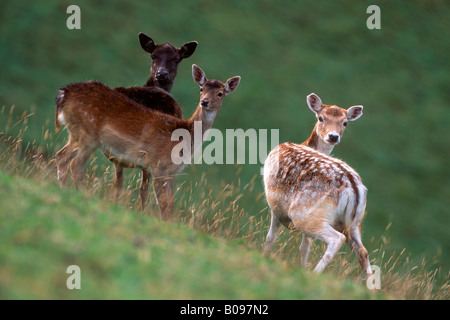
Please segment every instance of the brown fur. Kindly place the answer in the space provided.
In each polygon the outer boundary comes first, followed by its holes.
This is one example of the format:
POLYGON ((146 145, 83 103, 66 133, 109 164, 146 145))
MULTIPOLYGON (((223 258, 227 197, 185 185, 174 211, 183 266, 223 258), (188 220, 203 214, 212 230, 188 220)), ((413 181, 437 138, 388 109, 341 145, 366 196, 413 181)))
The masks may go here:
POLYGON ((117 87, 113 89, 120 93, 124 94, 129 98, 143 106, 144 106, 152 110, 161 112, 167 114, 169 114, 177 118, 182 119, 183 115, 182 109, 170 93, 160 88, 156 87, 133 87, 127 88, 121 87, 117 87))
POLYGON ((151 54, 152 60, 150 71, 150 76, 144 86, 127 88, 123 87, 117 87, 116 90, 148 108, 172 115, 181 119, 182 117, 182 109, 170 95, 177 72, 178 64, 184 59, 189 57, 194 53, 198 43, 194 41, 185 44, 179 49, 169 43, 156 45, 152 39, 141 32, 139 38, 141 46, 145 51, 151 54), (164 100, 162 103, 158 100, 164 100), (162 73, 166 76, 161 76, 162 73))
POLYGON ((317 150, 320 140, 325 140, 328 133, 332 131, 338 132, 341 137, 344 132, 345 128, 343 124, 347 119, 346 112, 348 111, 337 106, 323 105, 323 108, 321 112, 317 114, 317 118, 322 117, 323 121, 317 121, 313 129, 310 137, 305 141, 302 144, 317 150))
MULTIPOLYGON (((226 84, 214 80, 210 82, 222 84, 211 89, 207 82, 200 85, 203 89, 200 97, 200 101, 208 99, 209 103, 206 107, 199 104, 193 116, 186 121, 145 107, 103 84, 95 81, 72 84, 60 89, 57 99, 56 112, 56 122, 59 127, 59 114, 62 113, 70 135, 68 144, 56 154, 56 162, 58 170, 58 178, 64 186, 70 162, 70 170, 75 181, 78 186, 82 186, 84 167, 90 155, 99 147, 111 158, 128 167, 136 167, 143 170, 143 176, 140 191, 143 209, 146 201, 150 174, 153 174, 153 183, 157 199, 163 218, 170 218, 173 206, 174 175, 184 169, 184 164, 178 165, 172 162, 171 155, 172 148, 180 142, 171 141, 172 132, 177 129, 186 129, 193 136, 194 121, 202 121, 203 132, 210 128, 215 116, 220 108, 227 89, 230 93, 237 87, 240 78, 236 77, 229 79, 226 84), (207 117, 206 113, 214 112, 214 117, 207 117)), ((194 71, 203 73, 199 67, 193 66, 194 71)))
MULTIPOLYGON (((142 49, 151 54, 152 60, 150 71, 150 76, 144 86, 126 88, 124 87, 118 87, 114 89, 143 106, 152 110, 168 114, 180 119, 183 119, 183 111, 174 98, 170 94, 177 72, 178 65, 182 60, 191 56, 194 52, 197 46, 197 41, 189 42, 178 48, 170 44, 156 45, 152 39, 143 33, 139 33, 139 39, 142 49), (162 77, 160 73, 164 73, 166 76, 162 77)), ((123 182, 123 168, 131 168, 130 164, 122 162, 118 159, 105 154, 115 165, 115 193, 114 197, 117 202, 119 197, 123 182)), ((151 177, 151 173, 142 171, 142 185, 145 186, 151 177)), ((145 193, 145 188, 141 192, 141 194, 145 193)))

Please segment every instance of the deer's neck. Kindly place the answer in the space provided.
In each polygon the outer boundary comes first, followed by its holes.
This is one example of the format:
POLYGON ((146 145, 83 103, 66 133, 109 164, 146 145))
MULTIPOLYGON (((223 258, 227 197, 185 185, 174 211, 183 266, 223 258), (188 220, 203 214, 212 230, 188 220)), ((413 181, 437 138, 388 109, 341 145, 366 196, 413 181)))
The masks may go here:
POLYGON ((217 113, 216 109, 213 111, 209 111, 204 108, 199 104, 196 110, 192 116, 187 120, 189 125, 189 130, 193 135, 194 133, 194 127, 196 123, 198 127, 201 123, 202 131, 202 135, 209 129, 211 128, 217 113))
POLYGON ((327 155, 330 155, 334 147, 333 145, 328 144, 322 140, 318 134, 317 133, 317 127, 315 126, 313 130, 309 139, 302 143, 302 145, 305 145, 311 148, 323 153, 327 155))
POLYGON ((194 114, 190 118, 186 120, 188 129, 190 133, 191 139, 191 144, 192 156, 196 150, 202 145, 204 138, 205 132, 211 128, 217 113, 217 111, 209 111, 205 109, 199 104, 194 114))

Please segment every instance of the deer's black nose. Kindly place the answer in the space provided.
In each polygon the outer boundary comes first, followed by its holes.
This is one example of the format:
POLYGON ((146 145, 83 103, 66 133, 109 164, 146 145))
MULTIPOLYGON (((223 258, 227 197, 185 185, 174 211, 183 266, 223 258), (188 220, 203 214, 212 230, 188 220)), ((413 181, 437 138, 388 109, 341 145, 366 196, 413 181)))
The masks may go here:
POLYGON ((201 100, 201 104, 203 107, 207 107, 209 105, 210 101, 208 98, 204 98, 201 100))
POLYGON ((158 72, 157 70, 156 76, 158 79, 163 80, 167 79, 168 77, 168 72, 164 70, 159 70, 158 72))
POLYGON ((339 141, 339 134, 335 133, 329 133, 328 135, 328 139, 329 141, 334 143, 339 141))

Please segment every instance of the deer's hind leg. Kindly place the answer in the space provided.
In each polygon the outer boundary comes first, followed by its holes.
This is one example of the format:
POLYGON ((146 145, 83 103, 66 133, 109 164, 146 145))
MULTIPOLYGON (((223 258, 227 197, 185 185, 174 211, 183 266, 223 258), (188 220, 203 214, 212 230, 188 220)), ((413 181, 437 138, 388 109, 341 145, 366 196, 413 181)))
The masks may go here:
POLYGON ((78 141, 78 150, 77 155, 73 159, 70 164, 70 168, 73 179, 77 188, 81 188, 82 186, 85 166, 91 154, 97 149, 99 145, 95 138, 85 135, 78 141))
POLYGON ((347 242, 349 246, 358 258, 360 264, 364 272, 368 275, 373 274, 371 269, 370 264, 368 257, 368 252, 364 246, 361 239, 361 222, 355 225, 350 227, 349 234, 348 239, 347 237, 347 242))
POLYGON ((61 186, 61 187, 65 187, 67 183, 67 176, 69 165, 72 160, 76 155, 78 150, 76 141, 70 138, 68 143, 61 149, 57 152, 55 156, 55 160, 57 168, 57 174, 58 180, 61 186))
POLYGON ((346 239, 345 235, 337 231, 328 224, 326 224, 321 231, 318 238, 323 241, 327 244, 327 248, 323 256, 319 262, 316 266, 314 270, 316 272, 321 273, 331 261, 335 255, 344 243, 346 239))
POLYGON ((317 208, 313 211, 307 210, 296 211, 292 216, 295 216, 294 223, 295 228, 304 232, 302 242, 300 246, 300 250, 302 257, 302 265, 305 266, 307 262, 311 239, 318 239, 325 242, 327 245, 327 249, 319 262, 313 270, 319 273, 322 272, 327 266, 341 247, 345 242, 346 236, 332 227, 328 222, 326 206, 317 208))

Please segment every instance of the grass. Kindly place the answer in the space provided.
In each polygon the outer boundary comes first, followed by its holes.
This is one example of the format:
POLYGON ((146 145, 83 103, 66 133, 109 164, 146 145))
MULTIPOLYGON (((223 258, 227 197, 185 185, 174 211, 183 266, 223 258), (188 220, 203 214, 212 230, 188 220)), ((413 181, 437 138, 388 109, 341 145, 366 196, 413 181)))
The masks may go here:
POLYGON ((357 260, 348 249, 342 249, 322 275, 316 275, 311 270, 324 252, 324 245, 316 243, 312 248, 308 269, 300 268, 298 249, 300 234, 285 229, 281 232, 271 257, 262 256, 262 246, 269 224, 269 215, 266 208, 256 213, 251 210, 266 203, 262 193, 255 195, 256 176, 249 184, 225 185, 219 194, 210 187, 205 173, 200 180, 178 183, 174 221, 169 223, 160 220, 153 193, 147 210, 142 214, 138 209, 138 176, 132 179, 117 205, 111 204, 112 175, 97 175, 95 160, 87 170, 85 190, 61 189, 57 183, 53 160, 39 155, 37 145, 22 146, 22 138, 0 136, 0 220, 0 298, 7 299, 259 299, 449 299, 449 274, 440 268, 432 269, 425 258, 418 265, 405 248, 399 252, 384 248, 389 242, 387 234, 381 239, 366 239, 366 246, 377 249, 370 251, 370 261, 381 268, 381 290, 368 290, 357 260), (71 264, 79 265, 82 273, 82 290, 68 290, 66 268, 71 264), (253 194, 254 207, 244 208, 239 205, 238 200, 249 202, 249 194, 253 194))
POLYGON ((62 190, 54 182, 50 183, 40 179, 30 179, 9 175, 0 170, 0 215, 2 222, 0 229, 0 299, 7 299, 329 299, 339 297, 345 299, 360 299, 381 298, 381 294, 369 292, 362 284, 349 279, 342 281, 330 275, 316 276, 311 271, 298 268, 283 261, 264 258, 257 250, 194 230, 182 222, 167 223, 153 217, 143 216, 136 212, 124 210, 104 200, 71 190, 62 190), (66 286, 67 275, 66 268, 70 265, 78 265, 81 270, 81 290, 68 290, 66 286))

